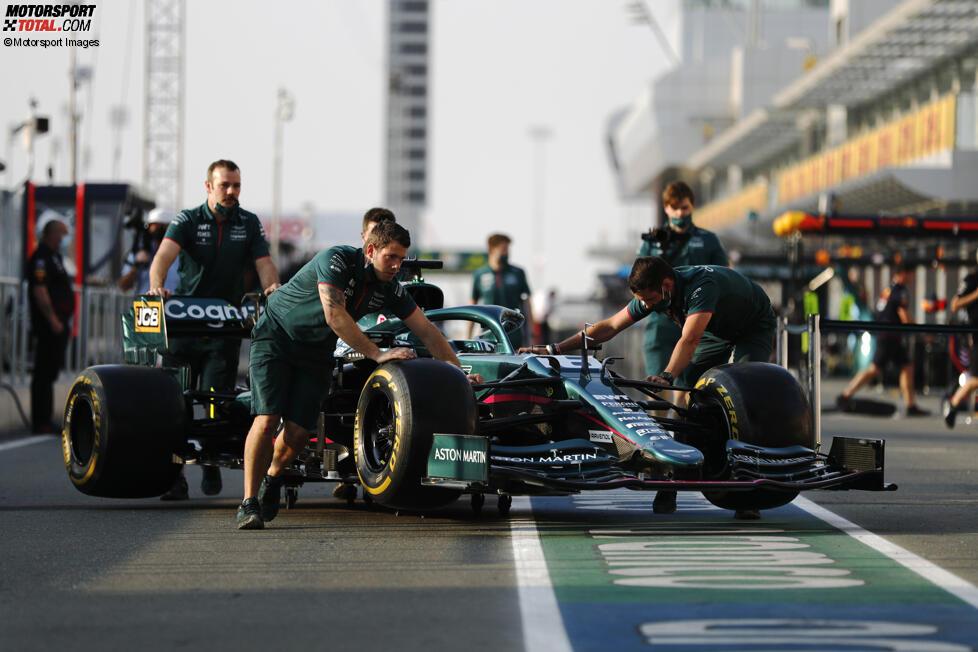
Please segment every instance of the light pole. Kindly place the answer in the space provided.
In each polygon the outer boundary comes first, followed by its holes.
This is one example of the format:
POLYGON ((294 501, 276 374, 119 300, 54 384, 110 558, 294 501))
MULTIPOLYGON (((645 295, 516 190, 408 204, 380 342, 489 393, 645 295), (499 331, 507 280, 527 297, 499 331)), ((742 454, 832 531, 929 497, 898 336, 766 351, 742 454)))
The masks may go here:
POLYGON ((532 228, 534 253, 533 257, 534 285, 539 288, 545 287, 544 280, 544 274, 546 259, 546 252, 544 244, 545 228, 545 191, 546 173, 545 146, 554 133, 549 127, 542 125, 534 125, 529 128, 528 134, 533 144, 533 180, 532 193, 533 201, 532 228))
POLYGON ((271 255, 278 265, 280 223, 281 215, 281 187, 283 127, 285 122, 290 121, 294 114, 295 101, 292 95, 283 88, 278 89, 275 117, 273 171, 273 211, 271 223, 271 255))

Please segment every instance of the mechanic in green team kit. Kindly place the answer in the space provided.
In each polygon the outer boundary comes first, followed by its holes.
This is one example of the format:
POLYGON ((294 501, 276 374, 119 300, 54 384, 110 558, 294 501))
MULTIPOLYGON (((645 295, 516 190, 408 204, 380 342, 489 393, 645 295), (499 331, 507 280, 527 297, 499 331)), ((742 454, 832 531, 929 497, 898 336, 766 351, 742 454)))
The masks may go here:
MULTIPOLYGON (((403 320, 435 358, 460 367, 459 361, 447 340, 427 318, 395 277, 411 243, 408 231, 390 219, 376 224, 362 249, 341 245, 316 254, 291 280, 270 296, 267 307, 252 332, 250 367, 253 422, 245 444, 244 479, 244 499, 237 512, 238 529, 260 529, 277 515, 281 494, 281 474, 307 445, 310 431, 315 429, 320 405, 328 390, 332 379, 333 355, 338 338, 376 363, 414 358, 416 354, 410 348, 394 348, 382 352, 358 327, 355 321, 367 313, 385 311, 403 320), (279 423, 284 421, 284 429, 276 439, 279 423)), ((469 381, 482 382, 481 376, 472 375, 469 381)))
MULTIPOLYGON (((481 304, 498 305, 515 310, 520 310, 526 316, 529 333, 534 332, 533 311, 523 308, 530 295, 530 291, 524 270, 509 263, 510 237, 496 232, 488 237, 488 263, 474 270, 471 305, 481 304)), ((523 342, 523 329, 509 333, 509 338, 514 348, 519 348, 523 342)))
MULTIPOLYGON (((149 294, 167 298, 171 295, 216 298, 238 305, 244 292, 244 269, 253 261, 265 295, 280 286, 278 271, 269 254, 269 246, 257 215, 240 208, 241 177, 239 167, 231 161, 221 159, 208 166, 206 184, 207 200, 198 207, 181 211, 168 227, 151 265, 149 294), (169 269, 179 257, 179 282, 174 293, 163 287, 169 269)), ((165 366, 190 365, 193 387, 205 390, 226 390, 234 387, 240 353, 240 338, 202 338, 171 339, 164 361, 165 366)), ((218 467, 204 466, 201 487, 204 495, 217 495, 223 487, 218 467)), ((167 500, 182 500, 188 497, 186 478, 181 473, 170 490, 160 498, 167 500)))
MULTIPOLYGON (((662 194, 662 205, 669 222, 667 226, 661 227, 652 232, 651 237, 643 236, 643 241, 637 257, 660 256, 673 267, 695 265, 712 265, 725 267, 729 265, 727 254, 715 234, 694 225, 692 221, 695 199, 692 189, 683 181, 669 183, 662 194)), ((644 351, 647 374, 652 375, 664 369, 681 334, 681 328, 665 314, 653 313, 646 318, 644 351)))
MULTIPOLYGON (((643 241, 637 257, 660 256, 672 266, 705 265, 729 266, 728 257, 716 235, 693 224, 692 220, 695 207, 695 196, 691 188, 681 180, 668 183, 662 194, 662 206, 669 223, 643 236, 643 241)), ((680 326, 666 315, 653 312, 646 318, 645 335, 643 347, 647 375, 653 375, 665 368, 681 335, 680 326)), ((671 513, 675 511, 676 492, 659 491, 652 506, 656 513, 671 513)), ((672 392, 672 401, 680 405, 686 399, 679 392, 672 392)))
MULTIPOLYGON (((769 298, 761 287, 735 270, 725 267, 704 266, 672 267, 662 257, 637 257, 628 278, 628 286, 634 297, 624 308, 614 315, 598 322, 585 332, 595 344, 607 341, 636 322, 654 313, 662 314, 680 327, 681 335, 664 367, 648 376, 647 381, 670 385, 676 380, 680 386, 692 386, 702 373, 715 366, 728 362, 732 353, 734 362, 756 361, 769 362, 774 343, 776 320, 769 298)), ((519 352, 559 354, 581 349, 581 336, 580 332, 558 343, 524 348, 519 352)), ((675 491, 657 493, 657 513, 675 512, 675 491)), ((755 518, 756 512, 737 513, 740 518, 755 518)))

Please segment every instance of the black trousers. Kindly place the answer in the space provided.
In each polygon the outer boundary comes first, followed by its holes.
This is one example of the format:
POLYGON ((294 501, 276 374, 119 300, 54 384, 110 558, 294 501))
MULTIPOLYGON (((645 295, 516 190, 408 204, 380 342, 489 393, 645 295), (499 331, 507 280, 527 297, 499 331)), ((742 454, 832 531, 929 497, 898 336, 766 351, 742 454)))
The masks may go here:
POLYGON ((70 336, 70 330, 67 324, 61 334, 54 334, 46 324, 34 329, 32 333, 35 341, 34 363, 31 387, 31 418, 34 432, 40 432, 42 428, 52 422, 53 406, 53 385, 63 367, 66 349, 70 336))

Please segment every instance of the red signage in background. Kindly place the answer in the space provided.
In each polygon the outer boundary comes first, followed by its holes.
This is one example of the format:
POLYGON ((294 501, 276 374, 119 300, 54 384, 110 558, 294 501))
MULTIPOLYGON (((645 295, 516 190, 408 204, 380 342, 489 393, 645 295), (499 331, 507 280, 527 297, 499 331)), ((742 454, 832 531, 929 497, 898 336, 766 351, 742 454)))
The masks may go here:
MULTIPOLYGON (((280 242, 286 242, 295 245, 303 242, 312 240, 315 231, 309 226, 308 221, 304 218, 282 218, 279 222, 278 237, 280 242)), ((270 220, 263 220, 262 223, 267 238, 271 240, 273 236, 272 229, 272 224, 270 220)))

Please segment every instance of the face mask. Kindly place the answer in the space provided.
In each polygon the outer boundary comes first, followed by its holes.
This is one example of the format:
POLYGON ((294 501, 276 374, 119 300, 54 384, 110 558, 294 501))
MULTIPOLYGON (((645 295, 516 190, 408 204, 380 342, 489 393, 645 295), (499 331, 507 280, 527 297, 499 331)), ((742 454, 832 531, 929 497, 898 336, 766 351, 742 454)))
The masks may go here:
POLYGON ((499 264, 502 266, 507 266, 509 261, 509 257, 508 254, 504 254, 499 257, 499 264))
POLYGON ((692 220, 692 216, 691 214, 684 217, 670 218, 670 224, 675 227, 681 229, 685 229, 691 224, 692 220))
POLYGON ((216 212, 222 216, 227 219, 231 219, 237 216, 239 209, 239 204, 236 202, 233 206, 229 207, 225 206, 221 203, 216 203, 215 208, 216 212))
POLYGON ((649 307, 656 312, 665 312, 669 307, 671 303, 672 297, 671 293, 667 295, 663 290, 663 299, 659 302, 649 307))

